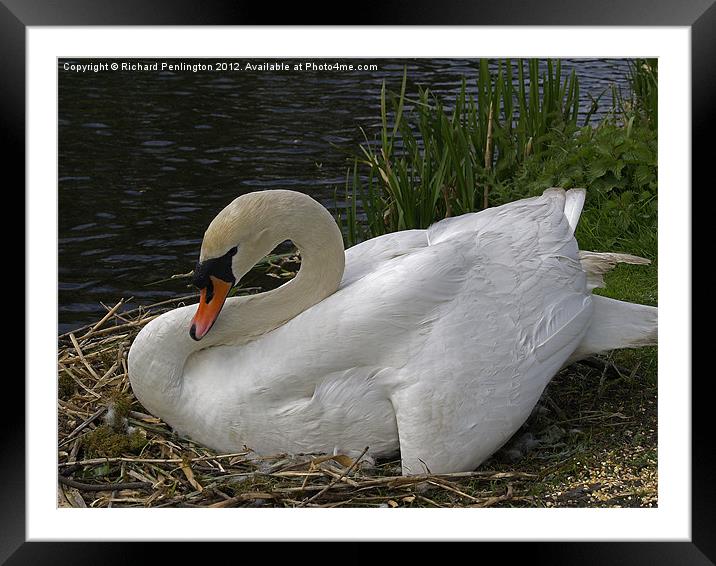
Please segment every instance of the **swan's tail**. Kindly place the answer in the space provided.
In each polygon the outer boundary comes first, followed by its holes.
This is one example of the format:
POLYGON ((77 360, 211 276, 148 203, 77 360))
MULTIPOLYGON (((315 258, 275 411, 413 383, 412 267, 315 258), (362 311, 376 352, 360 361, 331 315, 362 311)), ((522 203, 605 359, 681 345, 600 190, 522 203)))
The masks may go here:
POLYGON ((648 259, 629 254, 613 253, 607 252, 601 253, 579 250, 579 258, 582 265, 587 274, 587 285, 589 290, 599 287, 601 288, 605 287, 603 275, 612 269, 619 263, 623 263, 641 265, 647 265, 651 263, 648 259))
MULTIPOLYGON (((619 348, 635 348, 657 344, 658 318, 658 311, 657 307, 631 303, 608 298, 594 294, 592 298, 594 310, 589 330, 577 349, 569 359, 568 363, 596 354, 619 348)), ((626 254, 580 251, 580 261, 587 274, 587 282, 589 290, 599 287, 604 287, 603 275, 619 263, 640 264, 651 263, 648 259, 626 254)))
MULTIPOLYGON (((654 307, 620 301, 600 296, 593 295, 592 299, 594 311, 588 332, 567 363, 582 359, 591 355, 621 348, 634 348, 657 344, 657 319, 658 309, 654 307)), ((590 291, 598 287, 605 287, 603 275, 620 263, 645 265, 651 262, 647 259, 628 254, 579 251, 579 258, 587 276, 587 286, 590 291)), ((566 190, 553 188, 545 190, 545 194, 551 191, 564 193, 564 213, 573 234, 577 226, 585 201, 586 189, 574 189, 566 190)))
POLYGON ((586 190, 578 188, 576 189, 571 189, 566 191, 565 196, 565 200, 564 213, 570 226, 571 234, 574 234, 585 202, 586 194, 586 190))

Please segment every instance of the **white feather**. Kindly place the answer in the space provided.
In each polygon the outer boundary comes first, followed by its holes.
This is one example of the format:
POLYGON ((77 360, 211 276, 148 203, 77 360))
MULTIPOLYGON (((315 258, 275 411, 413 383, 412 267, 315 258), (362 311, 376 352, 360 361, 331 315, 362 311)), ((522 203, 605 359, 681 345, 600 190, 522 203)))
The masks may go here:
POLYGON ((585 202, 586 194, 585 189, 571 189, 566 192, 566 199, 564 213, 570 226, 570 232, 574 234, 585 202))
MULTIPOLYGON (((272 239, 291 237, 302 248, 303 266, 297 278, 277 291, 242 299, 230 299, 206 339, 196 344, 187 337, 192 307, 175 310, 149 323, 134 342, 129 357, 129 377, 140 402, 180 431, 217 450, 234 451, 246 446, 260 453, 359 452, 367 445, 373 457, 401 453, 404 474, 472 470, 508 440, 526 420, 550 379, 576 353, 590 349, 585 337, 604 345, 595 326, 611 326, 619 311, 600 309, 598 321, 594 319, 594 302, 580 256, 573 233, 584 199, 584 192, 549 189, 544 195, 439 222, 430 228, 390 234, 360 244, 345 252, 345 272, 336 271, 335 226, 332 220, 302 201, 306 196, 279 190, 271 221, 287 228, 272 239), (298 209, 306 216, 296 219, 281 211, 298 209)), ((209 248, 224 251, 223 235, 208 232, 209 248)), ((233 267, 254 261, 253 256, 236 259, 233 267)), ((232 208, 232 223, 239 214, 232 208)))

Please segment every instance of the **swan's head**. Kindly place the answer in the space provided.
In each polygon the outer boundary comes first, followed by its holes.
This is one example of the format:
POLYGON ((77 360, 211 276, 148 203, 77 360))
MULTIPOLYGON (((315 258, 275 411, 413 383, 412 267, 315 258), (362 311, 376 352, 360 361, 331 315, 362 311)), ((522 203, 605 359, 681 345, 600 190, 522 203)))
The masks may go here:
POLYGON ((231 289, 253 266, 259 260, 270 252, 281 239, 276 233, 268 191, 264 193, 251 193, 237 198, 219 213, 210 224, 204 235, 199 259, 194 270, 193 283, 200 291, 200 303, 189 330, 190 336, 195 340, 200 340, 207 334, 215 322, 231 289))
POLYGON ((192 282, 200 291, 200 300, 198 309, 192 320, 189 333, 194 340, 199 340, 205 336, 214 324, 229 293, 236 281, 232 266, 232 258, 237 252, 237 245, 221 256, 200 261, 195 266, 192 282))

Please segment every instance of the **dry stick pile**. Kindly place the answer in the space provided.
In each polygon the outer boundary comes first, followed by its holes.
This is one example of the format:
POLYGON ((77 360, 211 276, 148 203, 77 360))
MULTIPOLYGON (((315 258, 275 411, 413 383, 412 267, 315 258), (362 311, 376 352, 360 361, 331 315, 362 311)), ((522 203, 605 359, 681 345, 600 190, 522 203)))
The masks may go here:
MULTIPOLYGON (((399 461, 374 464, 362 456, 354 460, 346 456, 303 455, 259 457, 248 449, 235 454, 219 454, 176 434, 161 420, 148 414, 132 394, 127 372, 127 353, 136 334, 148 322, 168 309, 197 300, 194 294, 150 306, 120 313, 125 301, 120 301, 97 323, 60 336, 58 354, 58 505, 77 507, 168 507, 243 507, 262 506, 307 507, 367 506, 372 507, 468 507, 550 505, 549 500, 534 494, 545 478, 562 464, 561 458, 516 472, 514 462, 504 466, 485 466, 475 472, 401 477, 399 461)), ((587 425, 595 419, 613 428, 624 424, 623 414, 605 411, 587 411, 582 419, 587 425)), ((558 410, 556 416, 562 420, 566 415, 558 410)))
POLYGON ((431 491, 439 490, 450 496, 452 504, 485 507, 514 497, 512 484, 535 476, 520 472, 477 472, 401 477, 396 462, 375 466, 360 457, 354 460, 344 455, 331 456, 311 455, 257 457, 249 450, 233 454, 218 454, 187 439, 177 437, 161 420, 134 408, 139 405, 132 395, 127 372, 126 355, 134 337, 145 324, 166 310, 195 297, 187 296, 142 309, 117 314, 124 302, 120 300, 97 324, 60 336, 59 361, 59 505, 103 507, 120 506, 187 506, 220 507, 269 504, 295 507, 372 506, 400 506, 418 500, 436 507, 446 506, 445 497, 440 504, 428 496, 431 491), (89 457, 98 445, 96 437, 101 430, 109 430, 103 437, 114 444, 98 448, 108 451, 119 445, 125 450, 121 455, 89 457), (459 486, 464 481, 480 482, 485 485, 480 496, 465 493, 459 486), (132 453, 132 442, 121 443, 136 436, 137 454, 132 453))

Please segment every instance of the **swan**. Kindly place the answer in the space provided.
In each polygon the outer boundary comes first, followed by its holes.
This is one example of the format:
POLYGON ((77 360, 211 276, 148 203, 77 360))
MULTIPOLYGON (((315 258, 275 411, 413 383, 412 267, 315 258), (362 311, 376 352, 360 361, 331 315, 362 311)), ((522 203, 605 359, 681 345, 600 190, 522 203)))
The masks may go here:
POLYGON ((539 196, 439 221, 426 230, 409 230, 380 236, 344 250, 341 233, 332 215, 309 195, 287 190, 267 190, 238 196, 213 219, 204 235, 192 282, 200 289, 200 304, 177 308, 150 321, 137 336, 128 354, 128 375, 135 395, 142 405, 182 434, 217 451, 230 452, 249 448, 259 454, 292 453, 360 454, 366 446, 372 458, 400 454, 403 474, 471 471, 503 445, 527 419, 551 378, 565 365, 592 354, 618 348, 657 344, 657 309, 592 295, 592 289, 603 284, 602 274, 619 262, 649 263, 629 254, 580 252, 573 234, 585 200, 585 190, 552 188, 539 196), (275 290, 249 296, 227 297, 231 289, 256 263, 289 238, 301 252, 302 264, 295 278, 275 290))

